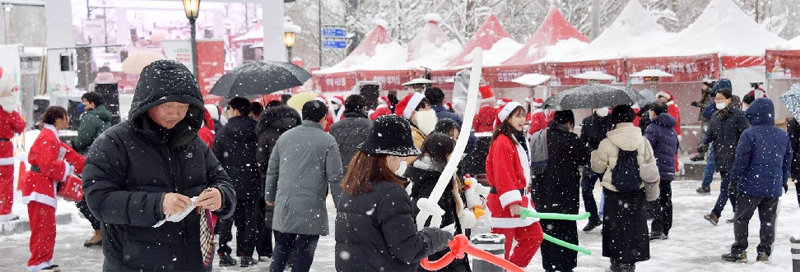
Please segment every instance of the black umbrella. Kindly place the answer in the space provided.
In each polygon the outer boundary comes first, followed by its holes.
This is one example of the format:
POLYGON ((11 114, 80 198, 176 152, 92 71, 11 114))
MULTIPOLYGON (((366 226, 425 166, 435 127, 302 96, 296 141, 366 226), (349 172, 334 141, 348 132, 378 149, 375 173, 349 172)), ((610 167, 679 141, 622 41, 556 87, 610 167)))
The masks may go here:
POLYGON ((285 62, 265 61, 259 61, 245 64, 232 70, 224 75, 216 82, 211 91, 210 94, 216 95, 228 98, 267 94, 278 91, 295 87, 300 86, 312 76, 307 71, 293 64, 285 62))
POLYGON ((626 104, 631 105, 643 99, 644 99, 639 93, 631 88, 623 86, 615 86, 596 84, 589 84, 564 91, 556 94, 547 99, 544 103, 546 109, 564 110, 592 108, 609 107, 626 104))

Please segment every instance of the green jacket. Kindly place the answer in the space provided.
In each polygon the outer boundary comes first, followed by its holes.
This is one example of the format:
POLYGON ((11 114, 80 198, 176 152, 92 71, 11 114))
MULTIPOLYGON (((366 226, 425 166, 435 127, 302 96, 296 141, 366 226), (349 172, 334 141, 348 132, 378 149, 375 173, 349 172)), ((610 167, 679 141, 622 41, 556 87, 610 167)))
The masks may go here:
POLYGON ((78 152, 85 155, 88 151, 91 145, 102 132, 111 127, 112 114, 108 111, 104 105, 100 105, 86 112, 80 119, 80 126, 78 131, 78 135, 73 141, 73 148, 78 152))

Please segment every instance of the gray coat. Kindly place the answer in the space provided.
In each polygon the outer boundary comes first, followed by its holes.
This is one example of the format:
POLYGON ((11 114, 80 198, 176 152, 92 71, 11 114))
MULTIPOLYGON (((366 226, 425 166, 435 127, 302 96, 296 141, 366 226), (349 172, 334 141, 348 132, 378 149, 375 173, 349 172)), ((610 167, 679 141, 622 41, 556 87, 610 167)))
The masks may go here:
POLYGON ((337 186, 343 177, 341 159, 336 141, 332 136, 324 132, 318 123, 306 120, 299 126, 291 129, 279 137, 270 157, 267 170, 265 200, 275 204, 272 229, 286 233, 312 235, 328 235, 329 227, 325 200, 328 192, 328 186, 337 186))

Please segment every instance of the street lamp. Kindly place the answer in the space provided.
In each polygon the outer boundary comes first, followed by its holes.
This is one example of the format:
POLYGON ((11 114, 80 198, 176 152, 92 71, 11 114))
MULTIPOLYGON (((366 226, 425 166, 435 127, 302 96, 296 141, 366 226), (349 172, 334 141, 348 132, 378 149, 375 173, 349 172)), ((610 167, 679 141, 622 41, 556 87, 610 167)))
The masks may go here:
POLYGON ((226 21, 224 24, 224 26, 226 30, 227 38, 228 42, 228 46, 230 49, 231 45, 231 36, 232 24, 230 21, 226 21))
POLYGON ((195 22, 199 12, 199 8, 200 0, 182 0, 184 7, 186 16, 189 20, 191 29, 191 49, 193 65, 192 69, 195 76, 198 76, 198 69, 196 43, 196 31, 195 22))
POLYGON ((295 43, 296 39, 296 34, 299 34, 301 32, 301 28, 291 22, 288 17, 287 17, 284 23, 284 43, 287 49, 288 58, 286 62, 291 62, 292 57, 291 50, 295 43))

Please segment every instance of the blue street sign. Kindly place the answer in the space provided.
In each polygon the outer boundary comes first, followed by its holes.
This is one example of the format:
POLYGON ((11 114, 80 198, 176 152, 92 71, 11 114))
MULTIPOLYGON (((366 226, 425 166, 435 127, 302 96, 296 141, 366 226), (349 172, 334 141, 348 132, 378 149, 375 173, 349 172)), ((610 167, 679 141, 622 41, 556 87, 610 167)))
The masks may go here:
POLYGON ((330 49, 345 49, 347 46, 347 41, 343 40, 327 40, 323 41, 323 48, 330 49))
POLYGON ((322 30, 322 36, 325 38, 346 38, 347 32, 346 28, 340 27, 323 27, 322 30))

